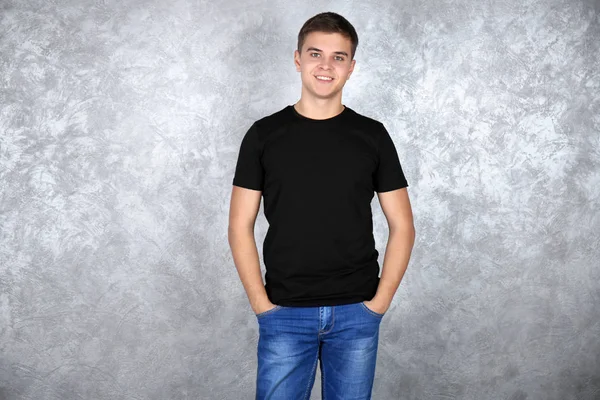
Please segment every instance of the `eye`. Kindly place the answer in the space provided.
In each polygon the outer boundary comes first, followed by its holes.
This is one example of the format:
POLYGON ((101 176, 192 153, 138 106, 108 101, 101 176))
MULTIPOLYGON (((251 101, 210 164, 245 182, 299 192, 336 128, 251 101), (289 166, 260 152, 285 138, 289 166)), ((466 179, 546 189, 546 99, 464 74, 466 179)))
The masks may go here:
POLYGON ((319 53, 310 53, 312 57, 313 56, 316 55, 314 54, 319 55, 319 53))
POLYGON ((337 56, 337 57, 339 60, 340 61, 344 61, 344 58, 341 56, 337 56))

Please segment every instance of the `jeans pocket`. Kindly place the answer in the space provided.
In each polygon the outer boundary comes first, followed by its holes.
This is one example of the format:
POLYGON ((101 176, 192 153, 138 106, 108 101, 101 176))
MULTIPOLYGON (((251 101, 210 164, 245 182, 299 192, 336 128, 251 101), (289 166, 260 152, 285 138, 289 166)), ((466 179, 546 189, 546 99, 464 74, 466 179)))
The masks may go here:
POLYGON ((261 313, 257 314, 254 315, 259 319, 265 316, 275 312, 283 308, 282 306, 278 305, 275 306, 275 307, 271 309, 261 313))
POLYGON ((385 313, 383 314, 376 312, 368 308, 364 303, 365 302, 360 302, 362 309, 371 315, 375 317, 380 319, 384 317, 385 313))

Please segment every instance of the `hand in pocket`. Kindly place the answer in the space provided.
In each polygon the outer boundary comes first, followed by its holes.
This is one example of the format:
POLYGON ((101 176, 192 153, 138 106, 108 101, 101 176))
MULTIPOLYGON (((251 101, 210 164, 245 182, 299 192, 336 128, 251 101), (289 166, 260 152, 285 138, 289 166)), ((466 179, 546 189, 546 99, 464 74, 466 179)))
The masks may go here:
POLYGON ((253 310, 256 315, 264 313, 268 311, 272 310, 278 306, 270 302, 269 303, 263 304, 260 308, 253 310))

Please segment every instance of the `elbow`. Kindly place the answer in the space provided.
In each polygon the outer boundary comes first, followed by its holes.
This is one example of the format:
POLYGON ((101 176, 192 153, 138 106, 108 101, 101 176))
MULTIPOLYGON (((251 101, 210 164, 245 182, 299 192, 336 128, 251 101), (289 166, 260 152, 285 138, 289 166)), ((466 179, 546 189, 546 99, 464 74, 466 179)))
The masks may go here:
POLYGON ((254 236, 254 224, 228 224, 228 241, 230 245, 238 238, 241 236, 247 235, 254 236))
POLYGON ((410 237, 414 241, 416 236, 416 232, 414 224, 411 221, 410 223, 392 224, 389 225, 390 235, 393 234, 398 234, 404 237, 410 237))
POLYGON ((413 224, 411 224, 411 225, 404 228, 403 231, 406 236, 410 237, 411 241, 414 243, 416 236, 416 232, 415 228, 413 224))

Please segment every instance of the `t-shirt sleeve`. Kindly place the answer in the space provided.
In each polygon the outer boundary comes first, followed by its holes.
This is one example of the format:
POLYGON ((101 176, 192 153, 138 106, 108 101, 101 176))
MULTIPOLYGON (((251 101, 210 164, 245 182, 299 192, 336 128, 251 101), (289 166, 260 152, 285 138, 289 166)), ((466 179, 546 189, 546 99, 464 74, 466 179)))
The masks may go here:
POLYGON ((254 123, 246 133, 242 139, 239 152, 233 180, 233 185, 255 190, 263 190, 264 176, 264 171, 261 160, 261 153, 257 128, 254 123))
POLYGON ((381 130, 378 143, 378 166, 374 174, 374 187, 376 192, 380 193, 408 187, 408 183, 405 176, 393 141, 384 125, 380 123, 381 130))

